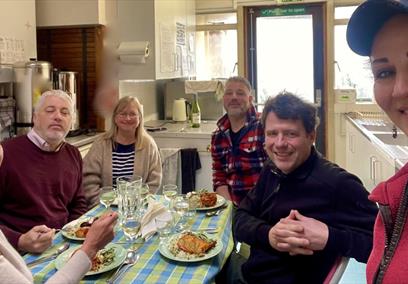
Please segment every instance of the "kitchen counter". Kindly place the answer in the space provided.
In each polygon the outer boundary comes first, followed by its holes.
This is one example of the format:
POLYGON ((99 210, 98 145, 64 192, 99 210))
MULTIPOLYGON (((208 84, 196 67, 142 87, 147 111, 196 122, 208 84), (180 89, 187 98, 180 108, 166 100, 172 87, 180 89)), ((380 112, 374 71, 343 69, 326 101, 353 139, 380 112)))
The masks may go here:
POLYGON ((91 133, 79 135, 78 136, 70 137, 65 138, 65 141, 70 144, 76 147, 80 147, 94 142, 96 139, 104 134, 104 132, 91 132, 91 133))
POLYGON ((384 118, 372 118, 360 117, 353 113, 346 115, 346 118, 369 140, 380 150, 386 155, 395 161, 395 165, 396 169, 399 169, 408 162, 408 139, 404 133, 400 130, 397 130, 397 139, 392 138, 392 124, 384 118))
POLYGON ((216 121, 202 121, 199 128, 192 128, 191 123, 185 122, 176 122, 169 120, 154 120, 145 122, 145 129, 154 137, 163 137, 186 138, 210 138, 212 133, 216 128, 216 121))

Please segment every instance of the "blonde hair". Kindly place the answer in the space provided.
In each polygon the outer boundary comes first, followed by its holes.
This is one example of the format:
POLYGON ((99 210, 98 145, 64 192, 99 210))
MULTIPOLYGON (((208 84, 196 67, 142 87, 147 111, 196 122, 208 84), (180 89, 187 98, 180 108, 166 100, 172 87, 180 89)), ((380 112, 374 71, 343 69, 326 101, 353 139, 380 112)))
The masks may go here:
POLYGON ((116 148, 115 138, 118 132, 118 128, 115 122, 115 117, 126 108, 129 104, 134 103, 136 107, 139 114, 139 124, 135 132, 135 139, 136 137, 135 148, 138 149, 142 149, 143 139, 147 134, 144 128, 143 110, 142 106, 136 97, 129 96, 125 96, 118 101, 113 111, 111 119, 111 126, 105 135, 105 139, 111 139, 114 146, 116 148))

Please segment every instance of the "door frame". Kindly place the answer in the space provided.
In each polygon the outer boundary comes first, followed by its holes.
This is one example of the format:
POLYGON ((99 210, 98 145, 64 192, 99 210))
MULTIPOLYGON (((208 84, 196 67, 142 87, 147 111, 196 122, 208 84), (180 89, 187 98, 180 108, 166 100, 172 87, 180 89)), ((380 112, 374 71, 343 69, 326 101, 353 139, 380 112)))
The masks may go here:
POLYGON ((245 74, 255 91, 257 91, 256 70, 256 18, 261 16, 261 10, 270 9, 289 9, 304 8, 306 13, 302 14, 309 14, 313 15, 313 19, 318 19, 313 21, 313 30, 314 38, 321 38, 321 41, 314 41, 314 49, 313 53, 314 61, 314 87, 315 91, 314 96, 317 103, 318 114, 320 121, 316 138, 316 145, 319 152, 325 155, 328 148, 326 136, 327 122, 327 87, 325 83, 327 78, 326 61, 326 3, 296 3, 298 4, 278 5, 272 5, 252 6, 244 7, 243 12, 244 23, 245 63, 245 74), (319 98, 316 90, 320 90, 320 98, 319 98))

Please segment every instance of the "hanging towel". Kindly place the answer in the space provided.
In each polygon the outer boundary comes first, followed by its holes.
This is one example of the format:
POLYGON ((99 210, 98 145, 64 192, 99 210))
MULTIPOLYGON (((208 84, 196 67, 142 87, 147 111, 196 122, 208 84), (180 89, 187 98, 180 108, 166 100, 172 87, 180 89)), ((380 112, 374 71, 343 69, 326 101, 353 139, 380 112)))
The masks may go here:
POLYGON ((216 99, 219 100, 223 97, 225 84, 226 80, 221 80, 201 81, 197 81, 193 80, 191 81, 187 80, 186 82, 185 80, 185 93, 188 94, 202 93, 209 92, 214 92, 216 99))
POLYGON ((196 148, 181 149, 181 156, 182 178, 182 193, 187 193, 195 190, 196 174, 196 170, 201 169, 201 164, 198 152, 196 148))
MULTIPOLYGON (((180 148, 160 148, 160 154, 162 162, 163 173, 162 180, 162 185, 169 184, 176 184, 180 188, 181 184, 180 171, 181 167, 181 163, 180 148)), ((157 193, 158 194, 162 194, 162 189, 161 187, 157 193)))

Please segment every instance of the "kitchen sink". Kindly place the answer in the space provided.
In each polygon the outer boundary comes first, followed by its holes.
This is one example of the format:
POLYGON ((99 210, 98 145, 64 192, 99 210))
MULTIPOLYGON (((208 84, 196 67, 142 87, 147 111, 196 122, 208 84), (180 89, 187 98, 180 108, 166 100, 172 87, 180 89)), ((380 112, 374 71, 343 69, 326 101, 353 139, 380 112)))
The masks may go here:
POLYGON ((408 146, 408 137, 404 134, 402 133, 397 135, 396 139, 392 137, 392 132, 387 132, 389 133, 373 133, 376 138, 377 138, 385 144, 391 145, 408 146))

